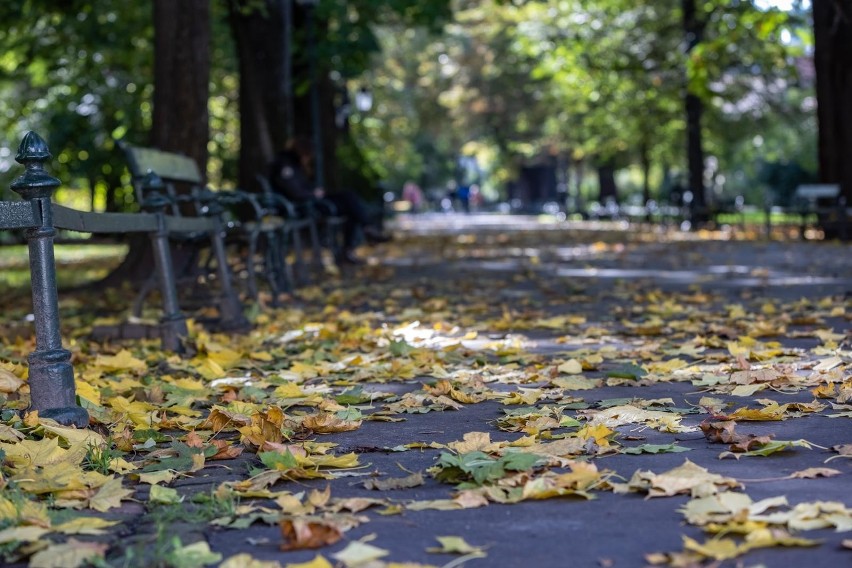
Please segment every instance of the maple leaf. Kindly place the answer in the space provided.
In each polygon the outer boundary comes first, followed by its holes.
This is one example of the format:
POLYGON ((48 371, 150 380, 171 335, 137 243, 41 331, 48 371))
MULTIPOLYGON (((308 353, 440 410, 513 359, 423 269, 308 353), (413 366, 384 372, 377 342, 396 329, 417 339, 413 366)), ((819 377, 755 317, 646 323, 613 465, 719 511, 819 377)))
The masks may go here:
POLYGON ((115 476, 108 481, 88 500, 88 507, 100 512, 105 512, 113 508, 117 508, 121 506, 121 501, 130 497, 135 492, 131 489, 124 489, 122 485, 122 481, 121 477, 115 476))
POLYGON ((435 467, 430 469, 437 480, 450 483, 458 483, 470 481, 478 485, 504 478, 508 471, 524 471, 543 461, 542 457, 531 453, 519 452, 508 453, 499 458, 494 458, 480 451, 475 451, 464 454, 451 454, 442 452, 435 467))
POLYGON ((279 524, 284 542, 280 548, 286 551, 293 550, 318 548, 333 544, 342 538, 342 533, 339 527, 331 523, 295 518, 291 519, 282 519, 279 524))
POLYGON ((462 537, 454 536, 437 536, 436 538, 441 546, 437 547, 427 548, 427 552, 438 553, 444 553, 468 555, 473 555, 476 557, 486 557, 485 547, 479 547, 471 545, 465 541, 462 537))
POLYGON ((35 553, 30 559, 29 567, 34 568, 75 568, 92 563, 96 559, 103 559, 109 546, 107 543, 85 542, 78 541, 72 538, 65 543, 60 544, 52 543, 46 548, 35 553))
POLYGON ((339 552, 332 554, 332 557, 341 562, 347 568, 357 568, 362 566, 367 567, 372 563, 390 554, 387 550, 359 541, 351 541, 344 549, 339 552))

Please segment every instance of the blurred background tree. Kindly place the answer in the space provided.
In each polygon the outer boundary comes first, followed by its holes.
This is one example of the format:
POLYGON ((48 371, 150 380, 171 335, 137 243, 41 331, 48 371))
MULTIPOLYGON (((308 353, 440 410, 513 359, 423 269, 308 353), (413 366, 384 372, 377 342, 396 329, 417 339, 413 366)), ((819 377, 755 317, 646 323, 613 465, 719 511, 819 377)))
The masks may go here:
MULTIPOLYGON (((213 185, 252 187, 254 177, 291 136, 314 137, 317 127, 310 110, 317 101, 325 185, 375 188, 379 181, 394 190, 410 179, 439 194, 458 179, 459 159, 475 162, 486 197, 496 201, 523 194, 528 199, 619 200, 667 199, 667 180, 683 180, 709 208, 738 194, 755 204, 763 202, 762 163, 795 163, 807 171, 815 170, 817 139, 813 33, 828 38, 821 53, 838 54, 845 46, 834 31, 839 12, 817 5, 814 24, 808 2, 755 0, 434 0, 214 0, 203 16, 191 2, 172 6, 207 21, 211 41, 182 41, 181 48, 195 53, 189 64, 197 73, 193 83, 169 95, 165 78, 155 75, 155 31, 165 32, 149 0, 119 6, 106 0, 67 0, 45 4, 28 0, 0 6, 5 28, 0 33, 0 114, 5 145, 0 151, 0 171, 9 172, 13 149, 25 129, 43 132, 56 155, 52 170, 74 189, 58 196, 103 209, 133 207, 127 176, 115 141, 162 145, 205 161, 213 185), (530 166, 552 169, 553 188, 538 194, 511 193, 530 166), (688 161, 687 124, 694 121, 698 101, 700 160, 688 161), (178 121, 209 125, 209 135, 194 127, 185 141, 159 130, 178 121), (187 112, 179 100, 190 89, 207 101, 206 107, 187 112), (368 89, 374 102, 370 111, 354 111, 353 94, 368 89), (157 119, 157 106, 172 110, 171 119, 157 119), (693 28, 685 29, 685 14, 693 13, 693 28), (165 102, 155 104, 159 87, 165 102), (597 169, 598 181, 586 174, 597 169)), ((820 94, 827 109, 837 88, 829 85, 820 94)), ((822 145, 833 150, 843 138, 837 133, 822 145)), ((836 162, 821 158, 824 170, 836 162)), ((827 3, 841 8, 851 1, 827 3)))

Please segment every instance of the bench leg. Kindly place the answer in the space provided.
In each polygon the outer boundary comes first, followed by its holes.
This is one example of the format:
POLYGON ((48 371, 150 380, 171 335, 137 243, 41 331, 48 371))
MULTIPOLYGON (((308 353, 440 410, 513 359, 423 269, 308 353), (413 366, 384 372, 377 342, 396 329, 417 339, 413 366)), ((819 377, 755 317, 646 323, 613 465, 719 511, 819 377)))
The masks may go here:
POLYGON ((316 223, 312 220, 308 226, 311 241, 312 255, 312 262, 314 271, 318 278, 321 278, 324 271, 324 266, 322 256, 322 247, 318 228, 316 223))
POLYGON ((170 245, 164 219, 161 215, 159 220, 160 230, 150 236, 154 254, 154 260, 158 278, 163 305, 163 315, 161 319, 161 342, 164 349, 179 353, 184 353, 184 339, 189 335, 184 314, 180 310, 177 294, 175 273, 171 255, 170 245))
POLYGON ((220 325, 225 329, 244 329, 250 326, 242 311, 242 307, 233 287, 221 230, 215 230, 211 235, 213 250, 216 260, 222 295, 221 302, 219 309, 221 317, 220 325))
POLYGON ((252 299, 257 300, 258 296, 258 290, 255 271, 255 265, 254 261, 256 253, 257 253, 259 236, 257 232, 252 232, 249 236, 249 247, 246 261, 247 277, 248 281, 247 283, 249 295, 252 299))

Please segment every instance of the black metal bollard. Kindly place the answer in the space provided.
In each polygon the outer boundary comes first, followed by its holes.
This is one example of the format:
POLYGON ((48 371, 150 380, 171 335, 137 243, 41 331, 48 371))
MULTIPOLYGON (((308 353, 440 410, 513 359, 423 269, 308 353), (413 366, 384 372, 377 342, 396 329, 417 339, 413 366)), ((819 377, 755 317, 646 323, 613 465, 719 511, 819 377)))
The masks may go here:
POLYGON ((87 426, 89 419, 87 411, 76 404, 74 376, 70 352, 62 348, 60 331, 53 242, 55 233, 52 220, 51 195, 60 184, 59 180, 47 174, 43 164, 52 157, 45 141, 34 132, 27 132, 19 147, 15 160, 25 166, 25 172, 11 183, 11 188, 34 206, 40 212, 41 224, 25 231, 29 249, 36 345, 35 351, 29 355, 29 381, 31 396, 31 409, 38 411, 40 416, 51 418, 64 425, 72 425, 82 428, 87 426))

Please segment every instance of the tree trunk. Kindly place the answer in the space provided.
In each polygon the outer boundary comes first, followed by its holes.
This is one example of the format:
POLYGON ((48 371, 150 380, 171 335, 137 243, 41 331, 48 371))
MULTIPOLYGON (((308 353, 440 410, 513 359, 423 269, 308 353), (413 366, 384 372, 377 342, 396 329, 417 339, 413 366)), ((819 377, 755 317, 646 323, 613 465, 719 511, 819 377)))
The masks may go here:
MULTIPOLYGON (((688 183, 692 196, 691 208, 693 221, 701 222, 706 219, 706 204, 704 180, 704 156, 702 144, 701 118, 703 110, 703 104, 700 98, 689 90, 689 85, 687 84, 685 103, 687 142, 687 160, 689 175, 688 183)), ((695 0, 682 0, 683 24, 688 54, 701 42, 705 23, 698 19, 695 0)))
MULTIPOLYGON (((210 25, 208 0, 154 0, 153 15, 155 27, 153 121, 150 136, 150 145, 163 150, 187 155, 196 161, 202 174, 205 174, 208 155, 207 146, 209 138, 208 111, 210 58, 209 53, 210 25)), ((124 281, 142 282, 154 273, 153 256, 147 235, 132 235, 129 240, 130 248, 123 262, 100 283, 106 286, 117 285, 124 281)))
POLYGON ((209 96, 210 42, 209 0, 154 0, 155 46, 153 113, 151 136, 151 145, 162 150, 185 154, 196 161, 204 176, 208 157, 209 126, 208 103, 209 96))
POLYGON ((841 194, 848 204, 852 203, 852 109, 852 13, 852 0, 814 0, 813 12, 815 39, 815 54, 816 86, 818 107, 817 112, 819 129, 818 136, 820 179, 822 183, 841 184, 841 194))
POLYGON ((288 10, 290 0, 265 0, 264 9, 247 6, 253 3, 248 0, 229 3, 229 20, 236 47, 240 77, 239 91, 240 129, 239 185, 245 189, 255 186, 254 176, 258 173, 265 173, 276 152, 283 149, 293 126, 288 108, 292 105, 293 89, 292 76, 287 67, 292 65, 292 43, 287 31, 292 29, 292 12, 288 10))
POLYGON ((618 193, 614 175, 615 171, 614 165, 609 161, 598 166, 599 186, 599 202, 604 205, 609 201, 613 200, 618 203, 618 193))

